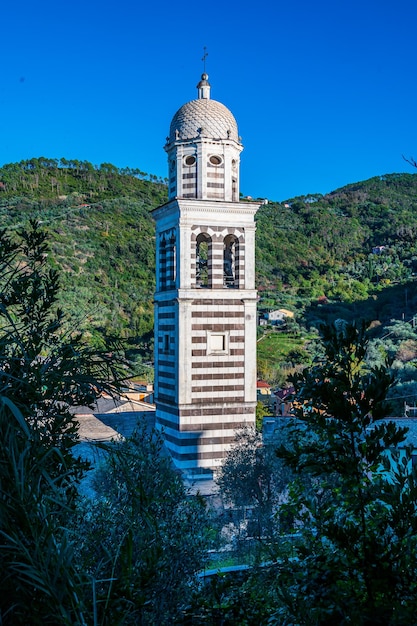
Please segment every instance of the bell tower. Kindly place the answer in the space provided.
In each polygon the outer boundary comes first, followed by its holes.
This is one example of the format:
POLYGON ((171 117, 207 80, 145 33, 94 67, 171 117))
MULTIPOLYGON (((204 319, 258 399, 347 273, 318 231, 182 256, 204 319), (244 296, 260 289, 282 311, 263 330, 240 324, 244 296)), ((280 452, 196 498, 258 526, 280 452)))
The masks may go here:
POLYGON ((239 165, 240 153, 243 148, 237 135, 236 121, 230 111, 220 103, 210 100, 210 87, 208 76, 205 72, 197 86, 198 99, 188 103, 177 112, 172 121, 170 131, 165 148, 168 155, 169 171, 169 200, 176 197, 221 200, 235 203, 239 200, 239 165))
POLYGON ((173 117, 165 148, 168 156, 169 178, 169 201, 153 211, 156 224, 155 360, 155 385, 156 425, 163 430, 166 444, 177 467, 192 477, 210 477, 223 460, 234 439, 235 431, 245 425, 254 425, 256 405, 256 346, 255 229, 254 216, 260 205, 239 201, 239 170, 242 147, 235 119, 230 111, 221 103, 211 99, 208 77, 205 72, 197 86, 197 98, 183 105, 173 117))

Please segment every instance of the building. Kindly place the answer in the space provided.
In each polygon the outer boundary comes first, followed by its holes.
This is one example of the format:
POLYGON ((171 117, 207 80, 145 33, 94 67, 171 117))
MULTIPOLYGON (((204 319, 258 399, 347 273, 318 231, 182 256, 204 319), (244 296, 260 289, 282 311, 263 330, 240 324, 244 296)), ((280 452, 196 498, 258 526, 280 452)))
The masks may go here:
POLYGON ((279 389, 274 392, 274 399, 273 403, 274 407, 274 415, 278 416, 287 417, 293 416, 293 406, 295 395, 295 388, 291 384, 291 386, 279 389))
POLYGON ((266 315, 269 324, 274 325, 284 325, 288 319, 294 319, 294 313, 286 309, 280 309, 276 310, 269 311, 266 315))
POLYGON ((270 386, 267 382, 262 380, 257 380, 257 400, 269 407, 271 403, 272 392, 270 386))
POLYGON ((156 425, 164 431, 166 444, 177 467, 190 476, 211 477, 232 444, 236 429, 255 423, 256 399, 256 348, 255 231, 254 216, 260 205, 248 202, 239 203, 239 177, 240 155, 243 148, 234 116, 223 104, 211 99, 207 73, 203 74, 197 86, 197 98, 183 105, 173 117, 165 148, 168 156, 169 178, 169 201, 152 212, 156 222, 155 361, 155 389, 156 425))

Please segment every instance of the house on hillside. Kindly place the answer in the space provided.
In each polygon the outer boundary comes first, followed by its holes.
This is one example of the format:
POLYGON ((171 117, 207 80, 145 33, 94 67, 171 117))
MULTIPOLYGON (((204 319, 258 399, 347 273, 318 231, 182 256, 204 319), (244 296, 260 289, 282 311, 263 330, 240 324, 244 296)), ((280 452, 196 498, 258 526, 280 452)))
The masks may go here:
POLYGON ((267 439, 273 436, 275 432, 279 431, 282 426, 289 418, 294 417, 293 412, 293 406, 295 390, 296 389, 292 386, 276 390, 271 395, 270 407, 272 414, 263 418, 263 435, 265 439, 267 439))
POLYGON ((262 312, 258 312, 258 326, 261 326, 266 327, 268 323, 267 316, 268 315, 262 312))
POLYGON ((266 381, 258 380, 256 386, 257 384, 257 401, 259 401, 266 405, 266 406, 271 407, 272 393, 270 385, 266 381))
POLYGON ((292 416, 293 412, 293 406, 295 390, 294 386, 290 386, 285 388, 279 389, 273 393, 274 399, 273 404, 275 416, 287 417, 292 416))
POLYGON ((294 319, 294 313, 286 309, 279 309, 277 310, 270 311, 266 314, 267 316, 267 320, 269 324, 276 325, 281 325, 285 323, 289 319, 294 319))

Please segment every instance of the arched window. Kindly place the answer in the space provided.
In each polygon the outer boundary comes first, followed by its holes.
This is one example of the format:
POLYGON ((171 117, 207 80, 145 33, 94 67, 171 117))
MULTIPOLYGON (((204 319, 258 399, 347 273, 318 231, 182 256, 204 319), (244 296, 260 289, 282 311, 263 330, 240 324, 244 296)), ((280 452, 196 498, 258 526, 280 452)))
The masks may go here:
POLYGON ((238 195, 237 180, 235 177, 232 177, 232 201, 237 202, 239 199, 238 195))
POLYGON ((175 286, 176 276, 176 240, 175 235, 176 234, 172 233, 168 243, 167 258, 167 281, 172 287, 175 286))
POLYGON ((234 235, 227 235, 224 240, 223 257, 223 283, 225 287, 232 288, 238 288, 237 264, 238 240, 234 235))
POLYGON ((212 286, 211 265, 211 237, 206 233, 201 233, 197 236, 196 243, 196 287, 207 288, 212 286))
POLYGON ((166 245, 165 237, 163 234, 160 239, 159 246, 159 288, 162 290, 166 289, 167 275, 166 260, 167 262, 166 245))
POLYGON ((176 235, 174 230, 166 231, 160 235, 159 244, 159 289, 162 291, 171 289, 175 287, 176 279, 176 235))

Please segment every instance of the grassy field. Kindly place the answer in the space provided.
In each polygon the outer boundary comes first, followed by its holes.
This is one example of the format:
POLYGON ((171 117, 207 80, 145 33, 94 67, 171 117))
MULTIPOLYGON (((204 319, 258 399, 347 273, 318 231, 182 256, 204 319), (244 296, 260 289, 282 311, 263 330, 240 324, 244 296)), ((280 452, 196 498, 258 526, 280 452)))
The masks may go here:
POLYGON ((310 334, 294 332, 289 333, 272 329, 267 329, 259 339, 258 337, 257 349, 258 377, 264 379, 271 384, 283 384, 288 376, 296 370, 297 366, 303 364, 307 365, 311 361, 311 357, 306 348, 311 341, 316 338, 316 334, 310 334))

